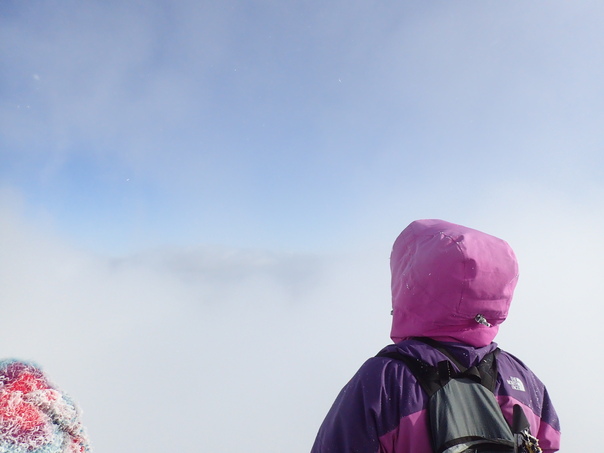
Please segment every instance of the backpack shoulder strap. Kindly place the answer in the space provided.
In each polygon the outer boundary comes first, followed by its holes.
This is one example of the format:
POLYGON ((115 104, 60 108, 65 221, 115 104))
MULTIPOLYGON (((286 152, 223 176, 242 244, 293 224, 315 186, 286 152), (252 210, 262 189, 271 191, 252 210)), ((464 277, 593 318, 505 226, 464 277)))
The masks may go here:
POLYGON ((418 340, 435 348, 447 357, 458 368, 460 372, 457 378, 461 375, 479 382, 493 393, 494 391, 498 374, 497 361, 496 359, 501 350, 498 348, 488 354, 475 366, 468 368, 464 366, 440 343, 430 338, 415 338, 418 340))
POLYGON ((403 354, 397 351, 382 352, 377 355, 379 357, 386 357, 398 360, 404 362, 426 392, 430 396, 443 386, 453 377, 465 377, 481 383, 485 387, 492 392, 494 391, 498 374, 496 358, 500 351, 498 348, 484 357, 479 364, 468 369, 464 366, 441 344, 429 338, 416 338, 429 345, 443 353, 449 360, 440 361, 436 366, 431 365, 420 359, 411 357, 403 354), (459 374, 452 368, 451 363, 455 365, 459 371, 459 374))
POLYGON ((481 384, 494 393, 498 375, 497 358, 500 352, 500 348, 498 348, 486 355, 478 365, 477 367, 481 380, 481 384))
POLYGON ((397 351, 391 351, 389 352, 379 352, 376 357, 384 357, 402 361, 408 368, 414 376, 424 391, 431 397, 441 387, 438 368, 429 364, 422 360, 405 355, 397 351))

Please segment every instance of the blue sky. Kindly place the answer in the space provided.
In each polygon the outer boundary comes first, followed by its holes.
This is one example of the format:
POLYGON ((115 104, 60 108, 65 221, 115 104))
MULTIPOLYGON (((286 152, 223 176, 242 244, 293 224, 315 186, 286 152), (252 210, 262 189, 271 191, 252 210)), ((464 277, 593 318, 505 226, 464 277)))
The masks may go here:
MULTIPOLYGON (((16 336, 4 338, 7 354, 40 360, 82 402, 97 449, 118 453, 142 449, 111 422, 129 414, 153 422, 154 411, 177 410, 168 399, 154 405, 143 393, 131 396, 125 383, 103 377, 123 403, 113 405, 90 384, 108 362, 134 376, 146 375, 160 350, 168 368, 183 368, 211 391, 192 396, 182 418, 202 417, 208 428, 207 451, 234 440, 212 414, 217 411, 227 419, 235 408, 216 390, 238 366, 220 361, 220 371, 206 372, 206 356, 219 361, 218 347, 237 350, 244 341, 250 388, 261 385, 266 374, 274 377, 269 390, 254 393, 269 406, 263 414, 279 426, 275 449, 283 451, 291 438, 306 452, 335 393, 365 359, 388 341, 388 253, 395 236, 415 218, 442 218, 496 234, 511 242, 524 269, 516 298, 519 309, 500 335, 534 363, 554 392, 563 393, 568 386, 554 365, 556 354, 529 348, 538 339, 560 348, 571 348, 557 335, 571 319, 584 338, 583 319, 600 319, 602 309, 594 303, 601 238, 604 167, 602 22, 604 7, 597 1, 309 1, 98 1, 6 0, 0 3, 0 189, 2 298, 10 314, 1 324, 16 336), (272 362, 263 358, 285 339, 301 359, 293 368, 281 351, 272 362), (279 424, 291 408, 284 395, 305 408, 291 427, 279 424), (315 401, 289 387, 282 382, 293 382, 317 394, 315 401), (75 355, 87 368, 74 366, 64 344, 77 343, 75 355), (23 343, 18 333, 32 325, 37 333, 23 343), (71 326, 57 336, 48 319, 71 326), (526 312, 548 321, 531 326, 526 312), (315 375, 309 370, 326 368, 331 372, 315 375), (346 351, 334 359, 332 349, 346 351)), ((171 449, 142 422, 133 429, 149 453, 171 449)), ((577 451, 592 432, 570 423, 567 449, 577 451)), ((264 452, 265 429, 257 421, 242 431, 264 452)), ((246 410, 256 410, 259 403, 241 389, 237 394, 246 410)), ((180 451, 199 451, 194 441, 181 440, 180 451)), ((573 411, 575 401, 560 395, 562 409, 573 411)), ((181 421, 165 421, 172 430, 187 430, 181 421)), ((149 390, 166 383, 159 378, 148 380, 149 390)))
POLYGON ((593 3, 574 6, 487 2, 433 3, 407 2, 396 5, 385 2, 288 2, 278 7, 268 2, 222 2, 217 6, 204 2, 40 2, 4 2, 2 6, 2 180, 22 191, 29 204, 49 215, 58 230, 66 232, 85 247, 119 253, 165 241, 322 250, 335 241, 340 248, 357 241, 368 218, 379 224, 382 210, 397 211, 401 222, 414 217, 408 203, 420 204, 433 212, 442 209, 434 194, 445 191, 456 199, 456 209, 481 202, 479 193, 501 182, 526 181, 563 190, 574 188, 576 179, 598 181, 601 176, 597 121, 601 93, 597 47, 599 29, 593 3))

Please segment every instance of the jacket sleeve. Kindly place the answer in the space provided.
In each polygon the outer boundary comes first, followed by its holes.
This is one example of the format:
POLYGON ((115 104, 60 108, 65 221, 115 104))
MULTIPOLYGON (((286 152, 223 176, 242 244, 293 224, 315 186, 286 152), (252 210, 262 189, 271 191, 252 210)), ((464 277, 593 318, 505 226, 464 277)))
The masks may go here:
POLYGON ((310 453, 381 453, 386 451, 380 444, 380 436, 389 431, 398 424, 398 397, 394 393, 400 394, 400 385, 392 385, 400 381, 401 365, 391 360, 380 358, 371 358, 366 362, 340 392, 322 424, 310 453))
POLYGON ((543 403, 541 415, 541 420, 537 436, 540 441, 540 445, 544 453, 551 453, 559 451, 561 436, 559 420, 551 401, 547 389, 544 388, 543 399, 543 403))
POLYGON ((365 384, 367 380, 366 363, 353 377, 340 392, 328 413, 320 428, 310 453, 341 453, 354 451, 361 453, 375 453, 379 451, 379 444, 378 431, 376 423, 376 415, 373 409, 375 405, 373 392, 365 384))

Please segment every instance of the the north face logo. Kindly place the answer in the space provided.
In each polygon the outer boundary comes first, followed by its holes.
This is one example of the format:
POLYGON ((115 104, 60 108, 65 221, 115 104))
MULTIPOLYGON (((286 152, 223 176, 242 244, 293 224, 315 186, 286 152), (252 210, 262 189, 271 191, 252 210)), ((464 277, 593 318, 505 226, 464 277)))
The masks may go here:
POLYGON ((510 377, 510 379, 506 382, 515 390, 525 392, 525 388, 523 383, 519 378, 515 377, 510 377))

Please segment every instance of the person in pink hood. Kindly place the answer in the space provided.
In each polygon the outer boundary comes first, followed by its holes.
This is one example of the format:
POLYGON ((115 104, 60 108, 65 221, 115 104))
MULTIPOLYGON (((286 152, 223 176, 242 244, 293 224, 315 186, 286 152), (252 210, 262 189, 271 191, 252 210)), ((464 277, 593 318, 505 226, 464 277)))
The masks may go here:
MULTIPOLYGON (((405 362, 387 356, 400 355, 435 365, 449 357, 429 344, 435 341, 467 369, 474 366, 499 347, 493 341, 502 322, 506 319, 518 277, 518 267, 514 253, 506 241, 476 230, 440 220, 419 220, 411 223, 396 239, 391 255, 392 317, 391 339, 395 342, 383 349, 378 356, 369 359, 341 391, 321 426, 312 449, 311 453, 432 453, 428 412, 428 397, 405 362)), ((530 432, 538 439, 543 453, 558 452, 560 445, 560 430, 559 421, 545 386, 525 364, 505 351, 499 351, 496 358, 497 374, 493 392, 507 422, 512 425, 514 405, 522 408, 530 424, 530 432)))

